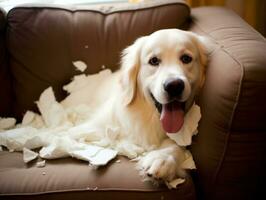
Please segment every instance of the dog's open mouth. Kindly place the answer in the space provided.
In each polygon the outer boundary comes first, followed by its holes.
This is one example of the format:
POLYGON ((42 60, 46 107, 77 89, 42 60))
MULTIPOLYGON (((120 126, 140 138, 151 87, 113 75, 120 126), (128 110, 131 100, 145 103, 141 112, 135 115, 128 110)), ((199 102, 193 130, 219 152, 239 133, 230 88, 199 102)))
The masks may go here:
POLYGON ((156 100, 152 94, 151 95, 151 96, 157 109, 160 114, 160 120, 162 124, 162 126, 165 132, 170 133, 176 133, 182 128, 184 121, 184 116, 185 102, 180 102, 176 100, 174 100, 166 104, 161 104, 156 100))

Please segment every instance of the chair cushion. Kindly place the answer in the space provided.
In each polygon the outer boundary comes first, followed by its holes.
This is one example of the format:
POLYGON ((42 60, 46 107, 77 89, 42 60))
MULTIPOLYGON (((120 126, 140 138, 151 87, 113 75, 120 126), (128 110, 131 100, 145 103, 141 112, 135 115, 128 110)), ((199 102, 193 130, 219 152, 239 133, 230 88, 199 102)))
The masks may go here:
POLYGON ((186 200, 195 199, 195 193, 193 181, 189 176, 184 183, 180 185, 175 189, 170 190, 164 186, 158 187, 149 182, 143 182, 135 168, 135 163, 123 157, 118 158, 121 162, 114 161, 107 166, 98 169, 94 169, 85 162, 69 158, 46 161, 46 166, 43 168, 36 168, 36 161, 26 165, 23 161, 22 153, 15 152, 11 153, 3 150, 0 154, 0 199, 29 199, 30 197, 35 200, 48 198, 57 200, 78 199, 80 200, 85 199, 129 199, 151 199, 155 200, 168 199, 179 199, 186 200))
POLYGON ((78 74, 71 62, 81 60, 86 63, 88 67, 85 73, 94 73, 99 71, 103 65, 114 70, 118 67, 122 49, 129 45, 138 37, 149 34, 159 29, 180 27, 189 16, 190 11, 188 6, 183 1, 177 0, 171 0, 163 1, 157 0, 139 4, 127 3, 90 6, 54 7, 50 5, 35 6, 30 5, 14 8, 8 13, 7 18, 8 27, 7 34, 7 46, 10 56, 9 62, 12 72, 15 97, 13 104, 14 112, 15 117, 19 118, 27 109, 36 110, 35 102, 46 87, 53 86, 58 100, 61 100, 65 95, 62 89, 62 85, 66 84, 74 74, 78 74))

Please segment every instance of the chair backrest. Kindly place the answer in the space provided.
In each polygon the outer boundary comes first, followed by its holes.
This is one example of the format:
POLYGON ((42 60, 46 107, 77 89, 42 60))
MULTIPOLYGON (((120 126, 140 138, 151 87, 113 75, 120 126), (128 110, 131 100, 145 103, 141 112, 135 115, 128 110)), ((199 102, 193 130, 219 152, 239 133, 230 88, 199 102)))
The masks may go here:
POLYGON ((19 119, 26 110, 37 110, 34 101, 38 100, 40 93, 47 87, 52 86, 59 101, 66 95, 62 89, 63 85, 69 82, 72 76, 78 73, 71 62, 80 60, 86 63, 88 67, 84 73, 94 73, 99 71, 103 65, 114 70, 119 66, 120 55, 123 48, 129 45, 138 37, 149 34, 159 29, 180 27, 190 15, 190 10, 185 1, 179 0, 168 0, 166 1, 153 1, 140 4, 132 4, 128 3, 124 4, 90 6, 64 7, 52 7, 47 5, 37 6, 22 6, 14 8, 7 13, 7 22, 6 41, 9 58, 8 62, 12 77, 12 82, 14 97, 12 101, 13 115, 19 119))

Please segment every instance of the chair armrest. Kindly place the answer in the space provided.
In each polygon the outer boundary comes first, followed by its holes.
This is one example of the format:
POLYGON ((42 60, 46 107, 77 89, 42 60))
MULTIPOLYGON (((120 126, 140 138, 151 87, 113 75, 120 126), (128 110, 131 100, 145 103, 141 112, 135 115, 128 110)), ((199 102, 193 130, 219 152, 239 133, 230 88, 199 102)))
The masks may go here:
POLYGON ((266 128, 266 41, 264 37, 257 32, 233 12, 224 8, 216 7, 203 7, 192 9, 192 14, 190 30, 207 36, 215 43, 215 47, 211 53, 206 76, 206 81, 200 97, 200 105, 202 109, 202 119, 199 128, 199 133, 192 146, 192 150, 198 170, 199 178, 199 182, 205 195, 209 199, 246 199, 255 198, 261 188, 262 190, 262 177, 265 176, 266 128))

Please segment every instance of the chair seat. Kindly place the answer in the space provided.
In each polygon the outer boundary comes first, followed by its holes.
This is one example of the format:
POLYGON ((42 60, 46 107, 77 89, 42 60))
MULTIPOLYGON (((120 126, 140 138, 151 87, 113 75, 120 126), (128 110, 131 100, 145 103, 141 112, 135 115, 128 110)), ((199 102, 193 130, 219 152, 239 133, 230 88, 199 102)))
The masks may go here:
POLYGON ((123 157, 119 157, 120 162, 116 160, 112 161, 109 165, 95 169, 87 164, 89 163, 69 158, 53 160, 47 160, 45 167, 39 169, 36 165, 37 160, 25 165, 23 161, 22 153, 18 152, 1 151, 0 154, 0 198, 9 199, 54 199, 58 200, 77 199, 81 200, 84 199, 129 199, 178 199, 187 200, 196 199, 195 194, 195 190, 193 182, 190 175, 183 184, 179 185, 176 189, 169 189, 165 186, 155 186, 150 182, 143 182, 135 167, 135 163, 123 157))

